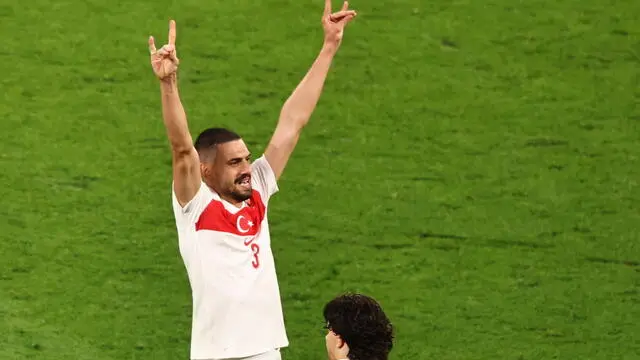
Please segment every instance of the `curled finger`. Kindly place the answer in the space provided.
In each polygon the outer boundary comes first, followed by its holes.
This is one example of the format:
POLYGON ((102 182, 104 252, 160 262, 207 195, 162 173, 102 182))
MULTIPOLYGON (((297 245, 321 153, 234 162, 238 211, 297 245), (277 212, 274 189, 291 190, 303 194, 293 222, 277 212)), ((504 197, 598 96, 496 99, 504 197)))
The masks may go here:
POLYGON ((352 15, 347 15, 340 21, 338 22, 344 26, 345 26, 356 16, 352 15))
POLYGON ((348 10, 344 11, 341 11, 334 13, 330 15, 330 20, 336 22, 337 22, 348 16, 354 17, 356 14, 357 13, 353 10, 348 10))
POLYGON ((169 51, 167 50, 167 46, 165 45, 156 51, 155 54, 162 57, 169 55, 169 51))
POLYGON ((169 55, 170 59, 177 65, 179 65, 180 62, 177 56, 176 50, 169 53, 169 55))

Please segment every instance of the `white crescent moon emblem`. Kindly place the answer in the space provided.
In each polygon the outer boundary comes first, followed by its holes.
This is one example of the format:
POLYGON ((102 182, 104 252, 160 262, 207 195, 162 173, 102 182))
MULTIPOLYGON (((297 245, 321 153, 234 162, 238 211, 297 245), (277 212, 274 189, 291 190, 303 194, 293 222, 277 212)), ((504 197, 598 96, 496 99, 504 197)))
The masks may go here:
POLYGON ((250 227, 247 229, 243 229, 240 223, 241 219, 244 218, 244 215, 239 215, 241 216, 238 216, 236 225, 239 232, 243 233, 247 233, 250 229, 252 227, 250 227))

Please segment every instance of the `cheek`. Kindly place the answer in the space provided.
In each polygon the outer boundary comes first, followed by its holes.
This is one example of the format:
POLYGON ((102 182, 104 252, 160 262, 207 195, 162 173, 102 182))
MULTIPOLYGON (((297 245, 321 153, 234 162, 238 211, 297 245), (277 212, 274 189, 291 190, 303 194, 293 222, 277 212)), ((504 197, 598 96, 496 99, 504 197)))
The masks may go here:
POLYGON ((227 169, 223 169, 223 170, 218 171, 217 176, 218 182, 226 186, 232 186, 234 183, 235 179, 233 171, 231 171, 227 169))
POLYGON ((325 341, 328 349, 336 345, 336 338, 333 334, 332 332, 328 332, 326 336, 325 337, 325 341))

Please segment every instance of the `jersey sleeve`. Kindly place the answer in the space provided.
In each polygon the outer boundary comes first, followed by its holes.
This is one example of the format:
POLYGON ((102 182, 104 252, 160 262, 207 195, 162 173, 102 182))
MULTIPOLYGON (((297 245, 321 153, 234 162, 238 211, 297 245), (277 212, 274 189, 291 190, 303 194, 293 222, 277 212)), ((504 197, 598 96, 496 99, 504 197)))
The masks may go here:
POLYGON ((252 163, 252 186, 264 197, 264 201, 267 201, 271 196, 279 191, 275 175, 271 167, 264 154, 252 163))
POLYGON ((200 188, 194 197, 184 206, 180 206, 178 201, 172 183, 172 198, 174 215, 179 225, 188 226, 195 224, 200 215, 206 208, 213 198, 212 193, 204 182, 201 182, 200 188))

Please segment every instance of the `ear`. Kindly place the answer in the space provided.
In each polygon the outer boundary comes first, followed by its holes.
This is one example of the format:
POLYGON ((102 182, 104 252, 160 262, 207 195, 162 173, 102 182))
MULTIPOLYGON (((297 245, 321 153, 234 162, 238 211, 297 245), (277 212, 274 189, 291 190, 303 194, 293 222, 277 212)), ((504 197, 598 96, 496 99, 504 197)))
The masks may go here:
POLYGON ((334 354, 336 359, 339 360, 349 360, 349 356, 350 350, 348 344, 342 338, 338 336, 336 340, 336 349, 334 354))
POLYGON ((200 172, 202 177, 208 177, 209 168, 204 164, 205 163, 200 162, 200 172))

